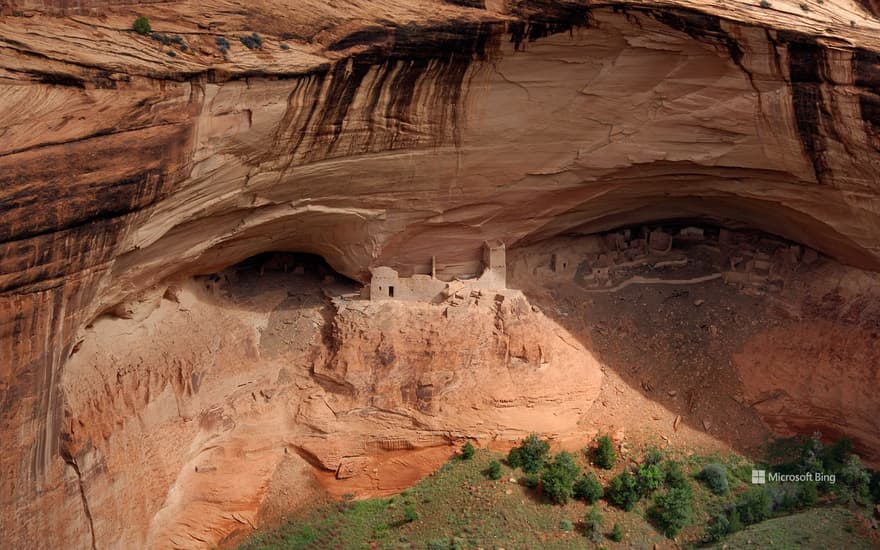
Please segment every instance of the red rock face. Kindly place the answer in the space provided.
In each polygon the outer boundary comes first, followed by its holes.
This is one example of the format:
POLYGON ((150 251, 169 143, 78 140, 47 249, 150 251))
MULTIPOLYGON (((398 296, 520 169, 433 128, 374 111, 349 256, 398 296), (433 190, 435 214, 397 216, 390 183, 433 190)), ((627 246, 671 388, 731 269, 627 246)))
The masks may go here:
POLYGON ((5 10, 10 13, 20 11, 37 11, 43 13, 57 15, 100 15, 106 8, 122 6, 138 6, 162 2, 166 0, 11 0, 7 2, 0 3, 0 14, 5 10))
MULTIPOLYGON (((291 250, 321 254, 338 271, 363 282, 374 265, 389 265, 403 272, 428 265, 432 255, 450 273, 474 272, 483 240, 500 238, 511 247, 568 232, 589 232, 659 219, 696 218, 753 226, 807 244, 847 263, 872 270, 880 267, 876 87, 877 44, 872 21, 856 28, 808 16, 767 15, 754 6, 726 14, 651 10, 634 5, 627 12, 518 8, 516 23, 502 23, 502 14, 419 0, 381 14, 370 2, 354 3, 345 15, 323 2, 249 3, 243 13, 211 24, 221 4, 181 2, 150 8, 154 29, 185 38, 186 52, 129 32, 134 9, 107 9, 102 21, 87 22, 41 16, 0 18, 0 102, 5 116, 0 128, 0 435, 14 451, 0 457, 0 515, 11 542, 88 543, 100 528, 89 527, 77 457, 85 447, 66 445, 60 378, 78 335, 99 313, 164 280, 217 270, 265 250, 291 250), (250 51, 235 38, 254 28, 266 36, 264 48, 250 51), (214 32, 233 43, 225 59, 217 49, 214 32)), ((5 13, 19 9, 69 11, 71 3, 4 3, 5 13)), ((77 10, 117 5, 76 3, 77 10)))

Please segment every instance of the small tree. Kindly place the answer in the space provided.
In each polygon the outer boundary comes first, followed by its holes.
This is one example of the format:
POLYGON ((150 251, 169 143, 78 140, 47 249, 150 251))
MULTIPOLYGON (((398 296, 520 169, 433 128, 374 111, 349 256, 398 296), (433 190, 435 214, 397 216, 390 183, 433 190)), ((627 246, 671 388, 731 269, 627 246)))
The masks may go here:
POLYGON ((619 523, 614 523, 612 530, 609 536, 610 539, 615 542, 620 542, 624 539, 624 534, 622 528, 619 523))
POLYGON ((472 459, 475 453, 475 448, 470 442, 466 442, 462 448, 461 459, 468 460, 472 459))
POLYGON ((705 482, 712 492, 718 495, 726 493, 729 489, 729 485, 726 470, 723 465, 716 463, 712 463, 705 466, 699 477, 705 482))
POLYGON ((602 527, 604 523, 604 518, 597 507, 593 506, 585 516, 584 521, 584 529, 585 535, 597 544, 601 542, 603 537, 602 532, 602 527))
POLYGON ((151 25, 146 17, 141 16, 136 18, 133 25, 133 30, 139 34, 143 36, 148 36, 151 32, 151 25))
POLYGON ((574 484, 580 472, 571 454, 563 451, 557 454, 551 462, 545 464, 543 472, 541 476, 541 483, 544 492, 552 502, 559 504, 564 504, 568 502, 574 494, 574 484))
POLYGON ((488 479, 497 480, 501 479, 501 464, 496 460, 492 460, 489 464, 487 470, 487 476, 490 478, 488 479))
POLYGON ((674 488, 663 494, 657 496, 654 505, 648 513, 667 537, 673 538, 679 533, 681 529, 691 521, 693 516, 692 495, 690 491, 682 488, 674 488))
POLYGON ((617 457, 613 442, 608 435, 603 435, 597 439, 597 447, 594 460, 597 466, 604 469, 609 470, 615 466, 617 457))
POLYGON ((862 464, 860 458, 856 455, 849 455, 839 470, 839 477, 842 482, 842 487, 847 496, 857 502, 863 504, 868 504, 870 496, 870 485, 871 477, 869 473, 862 464))
POLYGON ((629 512, 639 499, 639 494, 636 479, 626 470, 612 479, 606 494, 608 501, 615 506, 629 512))
POLYGON ((641 495, 646 496, 650 495, 659 488, 665 479, 665 473, 658 464, 652 464, 650 465, 643 465, 637 470, 636 475, 637 484, 641 495))
POLYGON ((582 476, 574 485, 574 496, 579 499, 584 501, 589 504, 593 504, 604 495, 604 490, 594 474, 591 472, 582 476))
POLYGON ((525 473, 537 473, 541 468, 549 451, 549 443, 540 439, 537 434, 532 433, 521 444, 519 448, 519 452, 521 467, 525 473))

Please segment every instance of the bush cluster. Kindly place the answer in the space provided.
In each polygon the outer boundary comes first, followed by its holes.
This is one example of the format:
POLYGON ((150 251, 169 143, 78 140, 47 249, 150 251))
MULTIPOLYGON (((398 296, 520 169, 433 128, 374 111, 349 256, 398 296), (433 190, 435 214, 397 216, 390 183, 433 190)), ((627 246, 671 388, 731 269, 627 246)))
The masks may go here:
POLYGON ((649 496, 659 489, 665 480, 666 475, 662 468, 657 464, 647 464, 643 463, 637 470, 635 475, 640 494, 643 496, 649 496))
POLYGON ((261 49, 263 44, 263 39, 255 31, 250 35, 244 35, 239 37, 239 39, 243 45, 245 45, 249 49, 261 49))
POLYGON ((630 511, 638 501, 640 497, 636 478, 626 470, 612 479, 606 493, 606 497, 611 504, 625 511, 630 511))
POLYGON ((230 43, 224 36, 218 36, 215 38, 215 42, 221 54, 226 55, 226 54, 230 47, 230 43))
POLYGON ((507 459, 508 465, 512 468, 521 468, 524 472, 533 474, 538 472, 543 465, 550 448, 549 443, 540 439, 537 434, 531 434, 523 440, 519 446, 512 449, 509 453, 507 459))
POLYGON ((574 485, 574 494, 575 498, 582 500, 591 505, 604 496, 604 490, 594 474, 591 472, 580 477, 574 485))
POLYGON ((674 538, 684 526, 691 522, 693 515, 693 496, 689 487, 675 487, 656 497, 654 504, 649 510, 649 516, 665 535, 670 538, 674 538))
POLYGON ((541 477, 541 486, 544 493, 554 504, 566 504, 574 495, 574 485, 581 471, 570 453, 563 451, 554 456, 553 460, 545 464, 541 477))
POLYGON ((698 477, 705 482, 712 492, 718 495, 724 494, 728 492, 729 486, 726 469, 723 465, 716 463, 712 463, 705 466, 698 477))

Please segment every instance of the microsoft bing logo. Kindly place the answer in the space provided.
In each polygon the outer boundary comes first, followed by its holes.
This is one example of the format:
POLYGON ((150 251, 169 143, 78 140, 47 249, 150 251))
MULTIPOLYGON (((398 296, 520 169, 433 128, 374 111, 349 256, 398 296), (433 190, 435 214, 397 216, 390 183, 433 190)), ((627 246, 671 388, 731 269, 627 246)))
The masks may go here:
POLYGON ((752 470, 751 480, 752 484, 766 484, 766 470, 752 470))

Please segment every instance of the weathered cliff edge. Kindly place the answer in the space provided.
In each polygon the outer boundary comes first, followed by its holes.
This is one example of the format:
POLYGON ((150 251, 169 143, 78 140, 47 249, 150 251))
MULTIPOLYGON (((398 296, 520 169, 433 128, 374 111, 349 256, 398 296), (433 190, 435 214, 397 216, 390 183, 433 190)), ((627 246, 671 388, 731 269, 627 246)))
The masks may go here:
POLYGON ((0 526, 9 544, 36 540, 50 547, 95 535, 80 529, 82 485, 76 456, 63 444, 69 433, 60 382, 78 332, 98 315, 131 295, 169 277, 210 272, 267 249, 320 253, 336 270, 363 281, 371 265, 422 266, 435 254, 449 271, 473 272, 482 240, 499 238, 512 247, 568 231, 589 232, 642 221, 686 217, 749 225, 810 245, 846 263, 873 270, 880 266, 878 28, 873 5, 827 0, 802 11, 797 2, 747 3, 677 1, 652 3, 474 2, 472 7, 427 0, 398 3, 352 1, 337 9, 327 2, 173 2, 136 8, 102 2, 9 2, 0 8, 0 177, 0 433, 7 451, 0 458, 0 526), (127 31, 136 13, 148 14, 156 31, 185 38, 187 53, 127 31), (235 38, 256 30, 266 39, 262 49, 249 51, 235 38), (220 55, 214 39, 223 34, 233 43, 226 59, 220 55))

